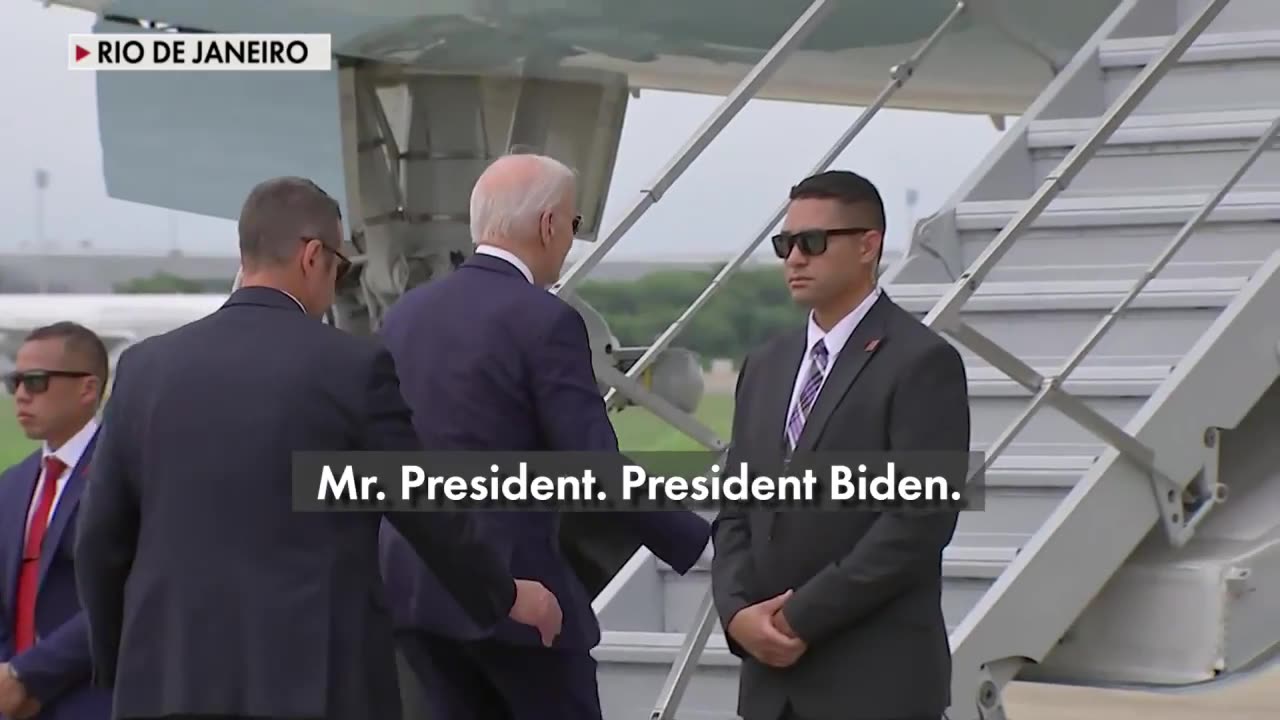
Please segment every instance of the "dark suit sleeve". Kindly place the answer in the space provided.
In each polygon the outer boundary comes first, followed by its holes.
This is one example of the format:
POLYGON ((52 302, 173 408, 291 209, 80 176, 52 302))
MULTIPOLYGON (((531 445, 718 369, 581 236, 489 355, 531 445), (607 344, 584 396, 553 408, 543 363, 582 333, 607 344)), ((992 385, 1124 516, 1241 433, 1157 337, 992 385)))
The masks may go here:
MULTIPOLYGON (((533 388, 540 424, 544 428, 550 450, 618 453, 617 438, 595 376, 588 332, 580 314, 566 303, 537 347, 530 371, 533 378, 533 388)), ((611 520, 625 527, 658 557, 682 574, 692 568, 706 548, 710 533, 709 523, 695 513, 687 511, 627 512, 611 513, 611 520)), ((627 461, 619 454, 619 464, 627 461)))
MULTIPOLYGON (((11 632, 7 619, 15 617, 15 612, 9 610, 6 606, 4 597, 0 595, 0 663, 6 662, 11 658, 13 651, 11 632)), ((7 474, 0 472, 0 487, 7 479, 7 474)))
POLYGON ((130 390, 129 373, 138 345, 123 352, 117 363, 114 386, 105 408, 79 509, 74 553, 77 588, 85 618, 92 659, 93 683, 107 689, 113 686, 123 622, 124 590, 134 560, 139 532, 139 503, 137 481, 129 464, 127 445, 130 424, 126 404, 130 390))
MULTIPOLYGON (((750 529, 746 512, 733 506, 721 507, 712 525, 712 540, 714 552, 712 560, 712 589, 714 602, 730 651, 741 659, 750 655, 726 633, 734 614, 754 603, 749 588, 753 585, 751 578, 753 571, 750 553, 750 529)), ((735 394, 735 417, 733 434, 737 435, 739 413, 742 407, 741 398, 746 376, 747 361, 745 358, 739 370, 735 394)), ((737 467, 743 458, 737 443, 731 442, 725 467, 737 467)))
MULTIPOLYGON (((798 589, 781 610, 795 632, 808 643, 818 642, 825 636, 874 612, 914 582, 937 579, 941 553, 951 539, 957 520, 956 511, 914 509, 904 512, 882 512, 848 555, 827 567, 798 589)), ((902 372, 891 402, 888 423, 889 445, 896 461, 898 453, 951 451, 964 454, 969 450, 970 421, 966 374, 961 356, 949 343, 938 343, 919 355, 902 372)))
MULTIPOLYGON (((474 519, 462 512, 388 512, 383 515, 404 538, 477 624, 489 627, 508 617, 515 600, 515 584, 503 561, 481 538, 474 519)), ((422 448, 412 423, 412 412, 403 399, 393 359, 385 349, 379 348, 371 365, 366 394, 367 410, 364 451, 419 452, 422 448)))
POLYGON ((27 692, 45 705, 55 700, 66 691, 89 680, 92 675, 92 661, 85 613, 81 610, 25 652, 12 659, 12 665, 18 673, 27 692))

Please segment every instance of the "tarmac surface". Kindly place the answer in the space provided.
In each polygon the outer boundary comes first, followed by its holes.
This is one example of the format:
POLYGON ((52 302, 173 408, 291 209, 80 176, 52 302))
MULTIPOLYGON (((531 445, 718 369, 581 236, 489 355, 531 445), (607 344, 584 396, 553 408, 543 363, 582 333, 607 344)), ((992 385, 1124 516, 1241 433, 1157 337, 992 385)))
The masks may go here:
POLYGON ((1013 683, 1005 691, 1005 706, 1008 720, 1277 720, 1280 716, 1280 670, 1273 670, 1254 677, 1227 684, 1217 689, 1211 686, 1195 692, 1161 693, 1025 683, 1013 683))

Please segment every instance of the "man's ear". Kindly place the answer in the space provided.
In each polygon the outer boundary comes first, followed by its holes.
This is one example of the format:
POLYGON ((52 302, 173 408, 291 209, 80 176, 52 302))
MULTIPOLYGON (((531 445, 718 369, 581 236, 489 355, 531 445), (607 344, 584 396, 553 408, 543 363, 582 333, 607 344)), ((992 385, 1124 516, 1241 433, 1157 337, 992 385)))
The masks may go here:
POLYGON ((100 380, 97 376, 87 376, 85 380, 83 391, 86 397, 91 398, 94 403, 98 402, 102 396, 102 384, 100 380))
POLYGON ((549 247, 554 237, 553 226, 553 213, 548 210, 542 212, 539 216, 539 224, 538 228, 539 240, 539 244, 544 247, 549 247))
POLYGON ((318 257, 324 253, 318 240, 311 240, 304 245, 301 260, 304 270, 316 267, 323 270, 323 257, 318 257))
POLYGON ((864 250, 864 259, 870 263, 875 263, 882 254, 884 237, 882 231, 878 230, 873 230, 866 233, 864 237, 866 244, 864 250))

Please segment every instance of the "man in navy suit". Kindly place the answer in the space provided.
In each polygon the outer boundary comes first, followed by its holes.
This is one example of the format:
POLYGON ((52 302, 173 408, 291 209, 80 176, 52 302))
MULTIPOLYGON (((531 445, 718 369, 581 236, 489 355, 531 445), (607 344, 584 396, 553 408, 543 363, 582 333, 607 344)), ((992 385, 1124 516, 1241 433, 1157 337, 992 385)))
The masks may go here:
MULTIPOLYGON (((538 155, 511 155, 494 162, 479 179, 472 193, 470 219, 477 252, 451 274, 414 288, 387 312, 381 333, 401 372, 402 390, 415 412, 415 427, 427 447, 475 451, 618 451, 617 439, 595 379, 585 322, 571 306, 544 289, 558 278, 577 229, 574 173, 557 161, 538 155)), ((564 612, 563 633, 551 648, 543 647, 534 633, 505 621, 493 629, 467 620, 454 600, 440 592, 439 580, 412 555, 395 529, 384 524, 381 541, 382 567, 404 655, 422 680, 435 707, 431 720, 487 720, 514 719, 597 720, 601 717, 592 649, 601 636, 588 592, 560 550, 558 513, 504 511, 484 514, 485 537, 518 574, 542 580, 560 599, 564 612)), ((618 512, 612 517, 681 574, 691 568, 707 546, 710 524, 692 512, 618 512)))
POLYGON ((111 709, 111 693, 91 686, 91 655, 85 618, 78 599, 73 557, 76 518, 98 430, 96 415, 107 382, 108 357, 101 339, 90 330, 75 323, 61 322, 31 331, 16 355, 16 368, 4 378, 15 403, 18 422, 28 438, 41 441, 43 447, 0 475, 0 718, 55 720, 108 720, 111 709))
MULTIPOLYGON (((377 567, 378 514, 298 512, 293 509, 292 454, 296 451, 420 451, 390 355, 373 339, 353 335, 321 322, 347 263, 341 252, 342 224, 337 204, 317 186, 301 178, 280 178, 257 185, 246 200, 239 224, 242 284, 219 310, 202 319, 132 346, 120 359, 81 513, 76 549, 77 575, 88 619, 97 681, 114 689, 114 710, 118 718, 184 717, 399 720, 401 711, 392 628, 377 567)), ((514 581, 465 514, 386 513, 474 621, 486 625, 505 617, 538 627, 530 632, 552 636, 559 630, 559 607, 537 582, 514 581)))

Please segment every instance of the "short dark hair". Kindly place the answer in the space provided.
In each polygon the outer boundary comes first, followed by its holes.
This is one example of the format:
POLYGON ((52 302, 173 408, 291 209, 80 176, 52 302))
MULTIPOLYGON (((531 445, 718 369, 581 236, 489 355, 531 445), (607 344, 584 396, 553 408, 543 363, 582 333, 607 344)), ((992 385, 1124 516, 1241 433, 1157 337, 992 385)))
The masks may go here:
POLYGON ((80 369, 92 372, 100 381, 100 394, 104 392, 108 382, 109 366, 108 354, 105 344, 97 334, 85 326, 69 321, 61 321, 34 329, 25 337, 25 342, 56 339, 63 340, 66 353, 77 358, 86 365, 79 368, 55 368, 58 369, 80 369))
POLYGON ((881 234, 881 242, 876 261, 877 267, 883 255, 884 247, 884 235, 887 225, 883 201, 878 189, 871 181, 860 175, 851 171, 832 170, 809 176, 791 188, 789 199, 830 199, 852 208, 864 208, 870 211, 871 217, 870 221, 881 234))
POLYGON ((875 185, 864 177, 854 172, 833 170, 810 176, 791 188, 789 199, 832 199, 848 206, 864 207, 871 212, 871 221, 882 234, 886 229, 886 220, 884 206, 881 196, 875 185))
POLYGON ((299 177, 286 176, 267 180, 254 187, 245 200, 238 222, 239 243, 242 260, 245 264, 281 264, 294 255, 302 238, 316 238, 332 250, 341 250, 342 238, 335 234, 342 217, 338 203, 311 180, 299 177))

